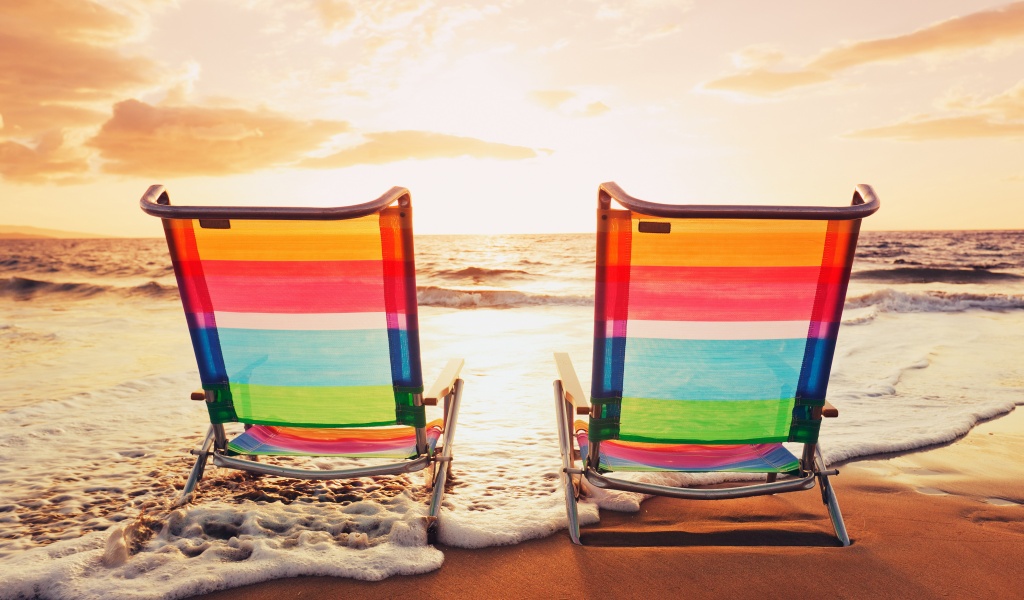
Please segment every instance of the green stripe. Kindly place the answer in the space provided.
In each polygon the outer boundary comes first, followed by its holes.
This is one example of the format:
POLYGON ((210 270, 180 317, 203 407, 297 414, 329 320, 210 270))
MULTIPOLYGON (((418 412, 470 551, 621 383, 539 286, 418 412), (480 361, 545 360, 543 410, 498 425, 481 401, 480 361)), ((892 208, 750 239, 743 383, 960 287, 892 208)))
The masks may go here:
POLYGON ((414 392, 404 391, 410 389, 396 386, 393 399, 396 422, 401 425, 405 425, 415 427, 424 427, 426 423, 426 416, 424 407, 421 405, 416 407, 414 395, 420 393, 422 390, 414 392))
POLYGON ((818 439, 821 423, 820 419, 813 420, 811 419, 794 419, 790 431, 790 435, 788 441, 802 443, 816 443, 818 439))
POLYGON ((396 423, 396 395, 392 386, 275 386, 254 384, 230 383, 230 391, 235 412, 239 421, 256 424, 331 427, 354 426, 376 426, 396 423))
POLYGON ((627 397, 622 399, 618 438, 623 440, 668 443, 763 443, 789 441, 791 432, 790 427, 795 399, 783 399, 730 401, 684 400, 667 400, 627 397))
POLYGON ((230 391, 228 384, 212 384, 204 387, 208 401, 206 403, 210 418, 212 424, 221 424, 231 422, 237 422, 238 418, 235 412, 230 391))

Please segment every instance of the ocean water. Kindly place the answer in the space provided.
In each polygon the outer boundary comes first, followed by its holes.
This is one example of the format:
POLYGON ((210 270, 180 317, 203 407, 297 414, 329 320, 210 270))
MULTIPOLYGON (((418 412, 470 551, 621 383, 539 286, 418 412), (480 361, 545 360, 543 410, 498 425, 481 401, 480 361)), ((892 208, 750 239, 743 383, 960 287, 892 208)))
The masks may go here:
MULTIPOLYGON (((443 552, 425 543, 426 498, 421 474, 340 482, 296 482, 209 467, 193 504, 181 509, 170 507, 192 464, 187 451, 198 444, 208 422, 203 404, 187 400, 198 376, 164 242, 155 240, 0 240, 0 598, 174 598, 286 576, 323 574, 373 580, 441 568, 443 552)), ((565 529, 553 400, 554 351, 569 351, 585 389, 590 385, 594 241, 591 235, 523 235, 519 236, 422 236, 416 242, 424 374, 428 384, 449 357, 465 357, 465 390, 455 446, 454 476, 440 517, 441 541, 449 546, 476 547, 513 544, 565 529)), ((1024 400, 1024 232, 869 232, 862 234, 828 393, 842 416, 824 423, 821 439, 827 461, 834 462, 925 448, 957 439, 982 420, 1005 414, 1024 400)), ((582 505, 583 523, 597 522, 600 508, 636 511, 642 497, 620 493, 595 496, 582 505)), ((660 474, 660 481, 678 482, 685 476, 660 474)), ((309 459, 323 467, 337 461, 309 459)))

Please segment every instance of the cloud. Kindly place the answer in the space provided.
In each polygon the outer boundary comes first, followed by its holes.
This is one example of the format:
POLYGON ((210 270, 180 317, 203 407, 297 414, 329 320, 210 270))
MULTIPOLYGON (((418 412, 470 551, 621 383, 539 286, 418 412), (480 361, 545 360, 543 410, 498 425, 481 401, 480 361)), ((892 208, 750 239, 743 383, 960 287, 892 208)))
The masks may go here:
POLYGON ((683 30, 679 23, 683 14, 693 9, 695 2, 678 0, 620 0, 613 2, 598 0, 596 10, 591 18, 598 22, 606 22, 613 25, 613 40, 616 45, 635 46, 677 34, 683 30))
POLYGON ((595 94, 586 94, 582 95, 574 91, 568 90, 539 90, 528 93, 531 100, 549 110, 556 111, 569 116, 596 117, 611 110, 603 101, 589 101, 584 95, 591 96, 595 94))
POLYGON ((315 0, 314 7, 324 27, 330 30, 344 29, 350 26, 356 19, 358 15, 356 8, 349 2, 345 0, 315 0))
POLYGON ((919 141, 947 139, 998 137, 1024 137, 1024 122, 1000 122, 981 115, 969 115, 938 118, 919 117, 891 125, 866 129, 851 133, 846 137, 859 138, 887 138, 911 141, 919 141))
POLYGON ((1024 80, 1006 91, 988 98, 970 97, 955 97, 944 102, 945 114, 920 115, 894 124, 864 129, 846 135, 852 138, 886 138, 913 141, 976 138, 1015 138, 1024 137, 1024 80))
POLYGON ((1006 119, 1024 119, 1024 80, 1005 92, 987 99, 967 103, 967 108, 994 114, 1006 119))
MULTIPOLYGON (((896 61, 920 55, 953 53, 1009 42, 1021 42, 1024 38, 1024 2, 1016 2, 1005 6, 949 19, 903 35, 855 42, 824 51, 798 69, 786 71, 772 69, 770 65, 757 65, 741 73, 730 75, 705 83, 704 89, 730 91, 753 95, 769 95, 795 88, 829 81, 842 71, 859 66, 879 62, 896 61)), ((779 63, 780 57, 774 55, 772 63, 779 63)))
POLYGON ((5 2, 2 11, 4 18, 0 23, 0 30, 6 33, 19 32, 30 35, 46 33, 50 36, 71 39, 81 43, 114 45, 136 30, 136 24, 129 15, 117 12, 102 4, 89 0, 28 0, 20 2, 5 2))
POLYGON ((90 0, 39 0, 34 2, 5 2, 0 10, 0 103, 5 125, 2 134, 8 137, 30 138, 49 130, 100 123, 105 115, 102 104, 156 83, 162 71, 157 64, 145 57, 125 55, 116 45, 134 34, 140 26, 134 19, 90 0))
POLYGON ((735 92, 751 95, 769 95, 788 90, 792 88, 825 82, 832 79, 832 75, 824 72, 811 70, 782 72, 763 70, 757 70, 723 77, 704 84, 705 89, 735 92))
POLYGON ((8 180, 23 183, 38 183, 50 181, 61 183, 74 183, 80 181, 89 168, 86 158, 81 152, 75 152, 64 146, 62 137, 56 132, 43 137, 35 147, 12 141, 0 142, 0 176, 8 180))
POLYGON ((531 148, 487 141, 469 137, 464 137, 424 131, 396 131, 365 134, 366 142, 325 157, 308 159, 299 164, 300 167, 317 168, 340 168, 363 164, 381 164, 411 159, 425 160, 430 159, 468 157, 507 160, 520 160, 537 157, 537 152, 531 148))
POLYGON ((1024 37, 1024 2, 1018 2, 998 8, 949 19, 905 35, 860 42, 827 51, 810 63, 809 68, 833 72, 872 62, 897 60, 921 54, 937 52, 955 52, 1024 37))
POLYGON ((598 116, 609 111, 610 109, 607 105, 602 102, 598 101, 587 104, 582 114, 589 117, 598 116))
POLYGON ((122 13, 93 0, 34 0, 0 3, 0 155, 0 176, 9 181, 30 182, 54 181, 60 183, 81 180, 89 170, 86 150, 64 140, 82 139, 82 130, 98 126, 108 117, 110 104, 116 100, 156 86, 162 80, 163 68, 148 58, 124 53, 119 47, 145 29, 146 17, 142 9, 135 13, 122 13))
POLYGON ((152 177, 166 176, 221 175, 243 173, 295 163, 348 127, 343 121, 297 120, 266 110, 249 110, 234 108, 187 106, 153 106, 137 100, 129 100, 115 104, 113 116, 87 144, 99 150, 105 162, 102 170, 111 173, 152 177))
POLYGON ((538 90, 530 92, 529 96, 533 101, 550 110, 558 110, 562 104, 576 97, 576 93, 568 90, 538 90))

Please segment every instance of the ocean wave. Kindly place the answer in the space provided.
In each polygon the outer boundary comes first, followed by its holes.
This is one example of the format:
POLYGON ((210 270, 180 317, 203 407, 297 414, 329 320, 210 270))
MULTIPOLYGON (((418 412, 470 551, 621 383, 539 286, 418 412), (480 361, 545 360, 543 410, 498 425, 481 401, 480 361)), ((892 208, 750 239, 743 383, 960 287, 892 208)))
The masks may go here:
POLYGON ((902 292, 890 289, 882 289, 860 296, 847 299, 846 308, 851 309, 873 307, 876 312, 902 313, 925 312, 960 312, 973 309, 1000 311, 1024 309, 1024 296, 1017 295, 995 294, 991 295, 950 293, 938 291, 918 292, 902 292))
POLYGON ((0 278, 0 297, 8 297, 17 300, 29 300, 40 297, 49 297, 56 296, 77 299, 84 299, 112 293, 130 297, 148 297, 152 298, 173 297, 177 296, 177 287, 163 285, 154 281, 135 286, 126 287, 99 285, 87 283, 65 282, 56 282, 19 277, 0 278))
POLYGON ((529 272, 516 269, 499 269, 479 267, 468 267, 460 269, 444 270, 439 270, 433 273, 434 276, 446 279, 482 281, 492 279, 521 278, 531 276, 529 272))
POLYGON ((952 283, 956 284, 1004 282, 1024 279, 1022 276, 1010 273, 994 271, 982 267, 964 268, 907 267, 907 266, 885 269, 873 269, 854 272, 851 277, 857 280, 896 283, 952 283))
POLYGON ((457 308, 508 308, 528 306, 555 305, 584 306, 593 304, 593 297, 588 295, 558 295, 536 294, 510 290, 460 290, 429 286, 418 288, 418 302, 422 306, 457 308))

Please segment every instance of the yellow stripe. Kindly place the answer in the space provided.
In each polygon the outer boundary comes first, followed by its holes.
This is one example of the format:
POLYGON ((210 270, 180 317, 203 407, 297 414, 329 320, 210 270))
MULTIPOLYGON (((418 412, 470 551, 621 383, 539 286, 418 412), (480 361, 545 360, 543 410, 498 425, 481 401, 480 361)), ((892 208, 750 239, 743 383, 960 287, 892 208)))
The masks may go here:
POLYGON ((364 217, 340 221, 287 221, 231 220, 229 229, 206 229, 201 227, 198 221, 194 222, 195 235, 200 255, 204 260, 302 261, 341 260, 382 260, 378 214, 364 217))
POLYGON ((816 266, 821 264, 824 242, 829 222, 806 220, 723 219, 672 219, 642 216, 633 214, 633 224, 631 265, 639 266, 816 266), (671 233, 640 233, 638 227, 640 222, 667 222, 671 224, 671 233))

